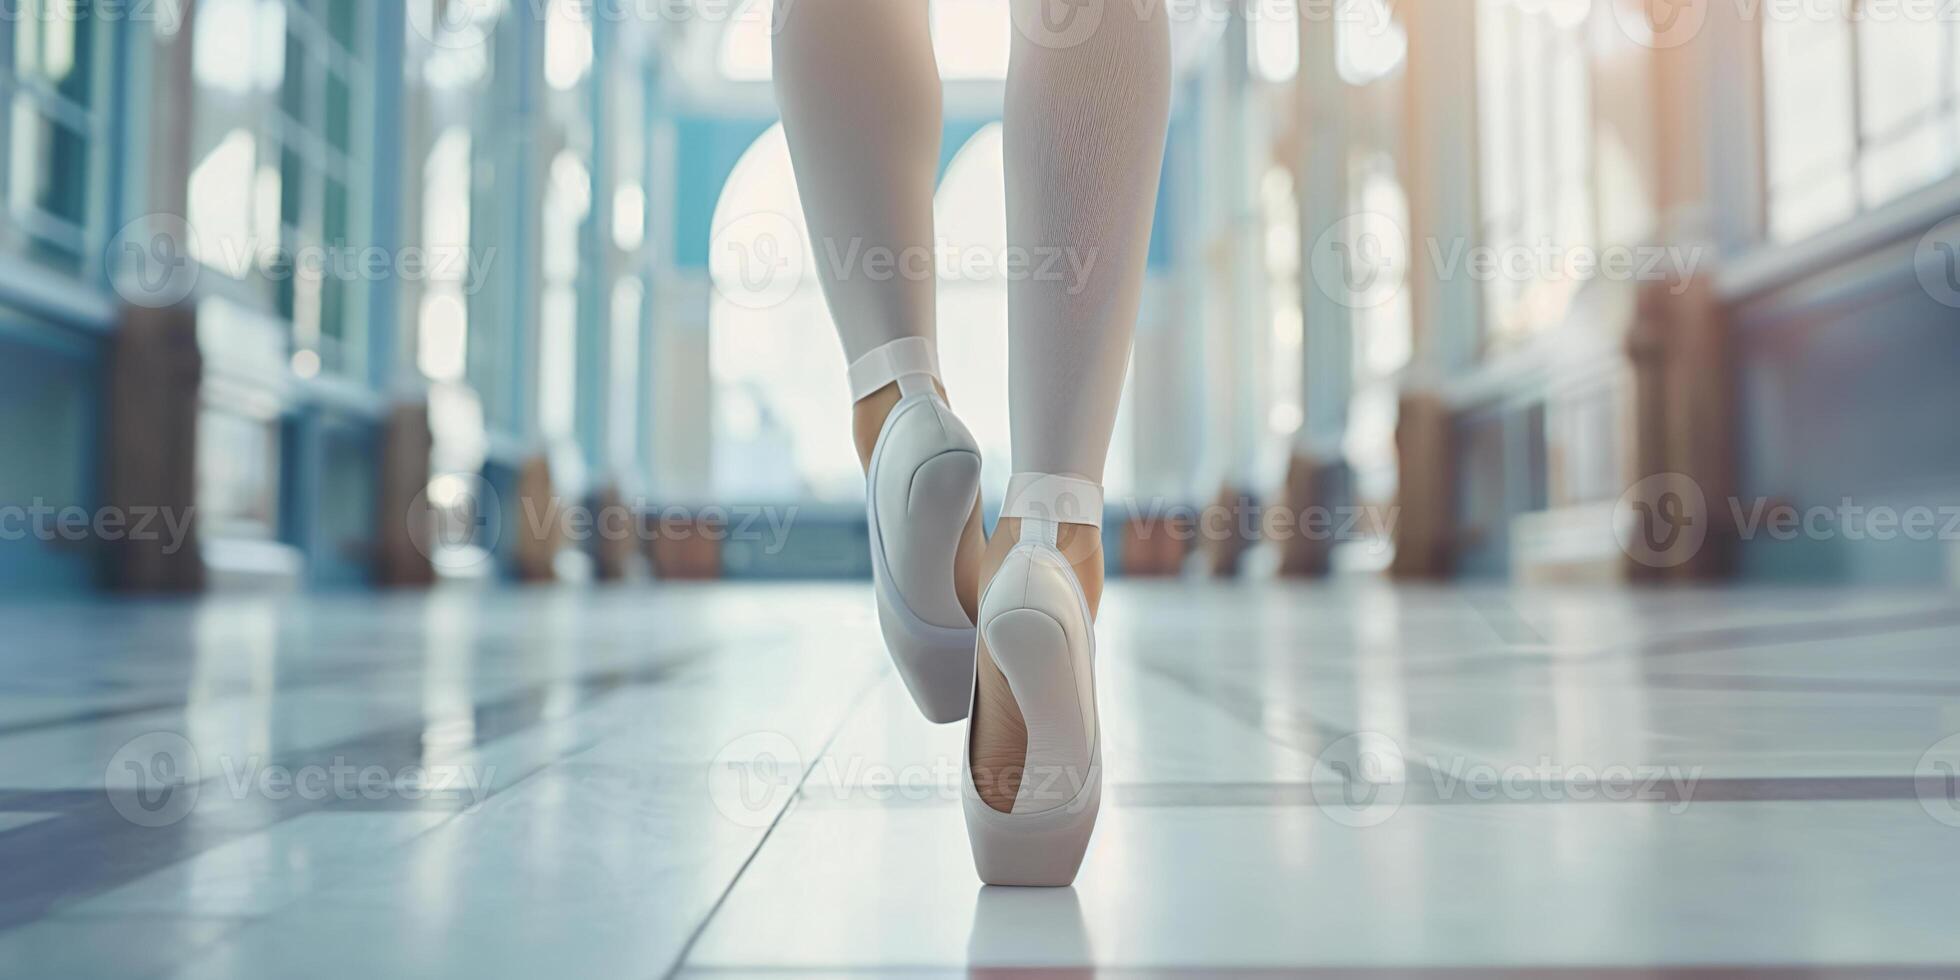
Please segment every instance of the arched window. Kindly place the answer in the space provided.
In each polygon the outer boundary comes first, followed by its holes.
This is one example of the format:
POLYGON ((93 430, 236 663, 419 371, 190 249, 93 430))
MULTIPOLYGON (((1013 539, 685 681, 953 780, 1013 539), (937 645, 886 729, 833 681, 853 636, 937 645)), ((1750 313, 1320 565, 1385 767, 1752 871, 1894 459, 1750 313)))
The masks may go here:
MULTIPOLYGON (((713 288, 710 316, 714 494, 724 500, 808 500, 842 503, 861 501, 863 479, 852 442, 847 370, 816 273, 818 258, 811 245, 780 124, 757 139, 734 168, 717 205, 709 264, 713 288)), ((954 156, 935 197, 938 339, 944 381, 955 408, 982 446, 983 492, 998 501, 1011 474, 1007 365, 1008 296, 1004 161, 1001 126, 982 127, 954 156)), ((1113 494, 1126 485, 1130 468, 1125 413, 1120 416, 1106 478, 1113 494)))
POLYGON ((1007 404, 1007 331, 1008 283, 999 266, 1007 250, 1003 139, 1000 124, 992 124, 975 133, 955 156, 944 177, 935 199, 935 222, 940 243, 938 325, 942 370, 954 407, 981 445, 983 456, 983 493, 990 499, 999 499, 1011 474, 1009 414, 1007 404))
POLYGON ((709 271, 713 287, 710 311, 710 420, 713 435, 712 488, 717 498, 736 501, 793 500, 848 502, 862 500, 862 477, 851 436, 851 410, 846 367, 821 290, 783 131, 777 124, 756 140, 735 165, 715 209, 709 271))
MULTIPOLYGON (((937 0, 932 5, 931 20, 936 59, 942 78, 949 81, 997 81, 1005 78, 1012 39, 1012 24, 1006 0, 937 0)), ((742 0, 724 26, 715 58, 715 70, 725 79, 732 81, 768 81, 772 75, 773 8, 770 0, 742 0)))
POLYGON ((749 0, 724 24, 716 56, 716 71, 730 81, 768 81, 772 75, 772 45, 773 27, 770 0, 749 0))
MULTIPOLYGON (((1548 246, 1562 252, 1594 246, 1590 8, 1583 0, 1479 0, 1477 16, 1483 244, 1505 263, 1548 246)), ((1485 285, 1486 335, 1494 348, 1561 321, 1580 283, 1576 277, 1504 274, 1491 277, 1485 285)))

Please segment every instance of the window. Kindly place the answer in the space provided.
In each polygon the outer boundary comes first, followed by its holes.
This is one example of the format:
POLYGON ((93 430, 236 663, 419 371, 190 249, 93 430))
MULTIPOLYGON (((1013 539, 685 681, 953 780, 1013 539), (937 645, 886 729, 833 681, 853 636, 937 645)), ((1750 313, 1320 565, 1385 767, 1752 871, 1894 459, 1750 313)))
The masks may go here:
POLYGON ((103 236, 103 193, 107 174, 100 158, 108 127, 109 59, 99 53, 111 25, 96 18, 93 3, 86 0, 17 0, 0 20, 0 95, 8 111, 0 130, 0 184, 5 185, 7 221, 0 221, 0 248, 67 271, 80 272, 90 261, 103 236))
POLYGON ((1584 0, 1478 0, 1477 51, 1481 185, 1482 244, 1496 258, 1498 270, 1485 285, 1486 342, 1497 347, 1560 321, 1580 282, 1545 268, 1533 257, 1593 246, 1591 60, 1587 29, 1590 5, 1584 0))
POLYGON ((1259 0, 1247 6, 1250 61, 1255 75, 1265 81, 1277 83, 1290 81, 1297 76, 1300 60, 1300 32, 1299 9, 1295 0, 1259 0))
POLYGON ((602 373, 595 370, 612 347, 608 319, 612 297, 599 270, 604 263, 595 248, 603 243, 593 232, 612 220, 594 221, 594 203, 600 189, 594 179, 593 131, 602 123, 591 116, 600 80, 594 76, 594 10, 582 0, 550 0, 542 34, 543 79, 551 92, 539 104, 540 144, 557 148, 541 175, 542 193, 537 253, 540 288, 537 327, 537 425, 546 441, 582 448, 593 463, 604 449, 600 439, 602 373))
POLYGON ((642 461, 650 458, 649 379, 652 323, 647 300, 657 273, 655 249, 648 244, 648 197, 645 189, 657 183, 650 165, 648 107, 657 100, 655 65, 625 57, 613 67, 608 123, 612 189, 610 212, 605 221, 613 278, 608 303, 610 338, 606 402, 606 460, 614 473, 640 473, 642 461))
POLYGON ((773 72, 772 55, 774 27, 772 21, 770 0, 746 0, 722 26, 715 67, 721 76, 731 81, 769 81, 773 72))
POLYGON ((1407 365, 1413 353, 1412 306, 1406 283, 1411 260, 1407 236, 1399 230, 1410 226, 1409 205, 1397 175, 1394 161, 1387 153, 1358 151, 1349 162, 1352 211, 1359 216, 1357 249, 1382 267, 1384 281, 1395 284, 1395 288, 1362 295, 1368 301, 1355 304, 1353 316, 1355 369, 1357 379, 1387 379, 1407 365))
MULTIPOLYGON (((817 255, 810 243, 780 124, 758 138, 732 171, 714 215, 715 238, 709 259, 714 290, 710 318, 714 493, 722 500, 806 500, 852 504, 862 500, 863 477, 851 439, 851 413, 846 364, 817 277, 817 255)), ((944 381, 954 405, 983 450, 983 492, 997 500, 1011 474, 1007 393, 1007 293, 1003 139, 999 124, 984 126, 956 153, 935 196, 938 338, 944 381)), ((1128 472, 1121 460, 1127 443, 1120 433, 1113 442, 1111 473, 1128 472)))
POLYGON ((548 440, 569 440, 576 435, 577 418, 579 294, 580 270, 582 265, 581 230, 590 211, 592 182, 588 167, 576 152, 566 149, 555 157, 545 178, 540 253, 543 283, 538 362, 538 419, 541 432, 548 440))
MULTIPOLYGON (((1013 32, 1007 0, 934 0, 930 15, 936 62, 942 78, 948 81, 998 81, 1006 77, 1013 32)), ((774 31, 772 0, 724 0, 731 14, 725 18, 715 56, 715 69, 722 78, 733 81, 768 81, 772 76, 772 42, 774 31)))
POLYGON ((712 489, 717 499, 736 501, 810 500, 842 502, 861 500, 863 479, 851 436, 851 409, 846 367, 820 286, 781 124, 761 135, 732 169, 711 222, 715 235, 708 262, 713 291, 710 313, 710 422, 713 434, 712 489))
POLYGON ((1956 90, 1960 90, 1960 22, 1948 23, 1939 16, 1945 5, 1829 0, 1819 3, 1766 6, 1762 28, 1769 238, 1782 242, 1802 238, 1938 179, 1954 170, 1960 113, 1956 111, 1956 90))
POLYGON ((1346 84, 1360 86, 1393 73, 1402 65, 1406 57, 1407 39, 1404 30, 1391 14, 1385 0, 1356 0, 1340 8, 1335 34, 1337 70, 1346 84))
POLYGON ((936 0, 932 12, 932 29, 936 60, 943 78, 950 80, 997 80, 1006 78, 1013 28, 1006 0, 936 0))
MULTIPOLYGON (((471 239, 471 133, 465 126, 455 125, 446 129, 435 141, 424 162, 421 225, 423 244, 432 258, 466 253, 471 239)), ((467 291, 471 285, 464 276, 451 274, 431 275, 425 284, 418 305, 416 327, 417 365, 425 376, 437 382, 458 382, 464 378, 469 351, 467 291)), ((458 268, 453 262, 443 262, 446 274, 458 268)))
POLYGON ((1303 379, 1304 355, 1304 316, 1300 289, 1301 275, 1300 206, 1291 169, 1282 164, 1271 165, 1262 180, 1260 192, 1265 231, 1263 251, 1266 274, 1266 303, 1271 333, 1268 383, 1272 396, 1267 419, 1268 435, 1290 443, 1305 421, 1303 379))
POLYGON ((938 339, 945 384, 960 416, 981 446, 983 463, 983 493, 991 500, 1004 495, 1011 468, 1007 375, 1008 282, 999 260, 1007 255, 1004 142, 1002 126, 996 122, 981 129, 954 155, 935 197, 935 229, 941 241, 938 275, 938 339))
POLYGON ((1357 230, 1360 239, 1377 243, 1360 249, 1385 270, 1384 279, 1396 287, 1370 294, 1353 308, 1352 391, 1344 452, 1353 470, 1356 497, 1364 503, 1385 504, 1393 502, 1398 484, 1396 433, 1399 411, 1397 378, 1413 355, 1413 312, 1407 283, 1410 260, 1408 237, 1399 230, 1409 226, 1409 204, 1390 153, 1357 149, 1349 161, 1351 210, 1364 217, 1357 230))
POLYGON ((357 245, 365 239, 366 140, 361 131, 368 97, 367 35, 373 6, 354 0, 201 0, 194 21, 193 73, 199 99, 188 209, 198 259, 231 283, 217 290, 288 321, 296 364, 312 364, 337 373, 358 374, 365 365, 357 245))

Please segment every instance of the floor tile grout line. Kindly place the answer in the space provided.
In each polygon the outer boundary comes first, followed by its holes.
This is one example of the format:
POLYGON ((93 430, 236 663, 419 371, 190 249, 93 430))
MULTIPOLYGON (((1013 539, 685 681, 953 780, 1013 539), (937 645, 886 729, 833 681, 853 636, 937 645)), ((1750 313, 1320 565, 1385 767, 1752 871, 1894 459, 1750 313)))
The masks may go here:
MULTIPOLYGON (((479 749, 499 739, 523 734, 541 725, 567 720, 645 680, 648 671, 661 670, 678 673, 704 662, 709 652, 706 648, 697 648, 689 659, 647 665, 633 672, 612 671, 592 672, 575 676, 580 685, 592 688, 572 711, 553 719, 533 718, 472 746, 479 749), (641 681, 608 683, 629 675, 640 675, 641 681)), ((229 835, 227 840, 212 839, 202 847, 170 863, 146 869, 92 891, 89 895, 105 893, 147 874, 181 863, 231 840, 241 839, 307 813, 333 811, 336 806, 330 801, 316 805, 297 805, 256 826, 229 835)), ((321 751, 335 751, 388 736, 389 730, 381 728, 340 742, 294 750, 280 759, 318 758, 321 751)), ((570 757, 595 748, 597 741, 587 740, 555 758, 521 775, 509 785, 490 790, 479 804, 503 793, 570 757)), ((540 684, 492 701, 474 703, 471 708, 479 722, 485 709, 501 710, 521 702, 526 693, 535 696, 541 694, 545 685, 540 684)), ((45 915, 11 922, 0 917, 0 935, 45 915)), ((89 814, 78 811, 66 815, 63 819, 87 821, 89 814)), ((17 830, 32 833, 48 822, 43 821, 17 830)), ((214 775, 198 784, 217 783, 223 776, 214 775)), ((4 906, 0 906, 0 915, 4 915, 4 906)))
MULTIPOLYGON (((200 953, 209 951, 231 942, 248 930, 273 920, 318 893, 317 887, 265 915, 255 915, 241 918, 209 941, 195 946, 192 952, 200 953)), ((546 773, 600 747, 604 739, 590 738, 572 746, 556 758, 525 772, 509 784, 489 793, 477 806, 491 798, 510 792, 546 773)), ((474 807, 442 812, 445 818, 388 847, 390 851, 405 849, 445 829, 455 826, 457 820, 475 808, 474 807)), ((177 974, 192 959, 187 956, 174 963, 161 966, 155 971, 141 975, 147 980, 177 974)), ((600 698, 610 697, 618 691, 607 691, 600 698)), ((862 697, 861 693, 852 703, 854 707, 862 697)))
POLYGON ((663 980, 673 980, 679 976, 696 946, 743 877, 765 847, 777 829, 796 806, 804 786, 872 692, 885 680, 890 670, 888 662, 850 700, 834 726, 785 798, 785 804, 772 820, 678 951, 670 968, 662 973, 663 980))
MULTIPOLYGON (((272 921, 319 892, 315 887, 267 914, 238 917, 220 916, 211 918, 235 920, 206 942, 193 945, 176 961, 159 965, 156 970, 141 973, 142 980, 150 980, 178 974, 199 955, 218 949, 237 940, 240 935, 251 929, 272 921)), ((599 743, 595 740, 578 746, 555 761, 536 767, 490 795, 494 796, 516 788, 566 760, 596 748, 599 743)), ((388 847, 392 851, 408 847, 444 828, 452 826, 458 817, 466 813, 466 809, 446 812, 445 818, 388 847)), ((121 919, 127 916, 99 913, 87 917, 110 919, 121 919)), ((271 827, 265 827, 253 833, 266 833, 271 827)), ((237 840, 244 840, 253 835, 244 835, 237 840)))

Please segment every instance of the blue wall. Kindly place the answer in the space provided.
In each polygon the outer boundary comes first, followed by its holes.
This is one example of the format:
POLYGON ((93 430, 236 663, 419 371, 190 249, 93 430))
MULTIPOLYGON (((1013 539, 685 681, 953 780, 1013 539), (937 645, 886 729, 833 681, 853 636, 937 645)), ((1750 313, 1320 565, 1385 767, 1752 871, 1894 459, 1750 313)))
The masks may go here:
POLYGON ((97 581, 98 553, 93 544, 24 537, 18 509, 41 504, 57 508, 80 507, 93 512, 99 498, 100 446, 102 429, 102 354, 94 339, 48 331, 8 311, 0 310, 0 506, 9 509, 0 529, 0 594, 70 591, 91 587, 97 581))
MULTIPOLYGON (((1960 311, 1940 304, 1918 286, 1908 259, 1893 252, 1876 275, 1862 276, 1854 285, 1832 286, 1837 277, 1828 272, 1743 305, 1737 312, 1739 445, 1739 494, 1746 509, 1758 498, 1772 498, 1799 508, 1839 508, 1846 498, 1861 507, 1960 507, 1960 311)), ((1761 534, 1745 541, 1741 553, 1744 578, 1762 580, 1925 584, 1945 580, 1953 541, 1937 540, 1949 519, 1942 518, 1932 540, 1855 540, 1848 534, 1783 541, 1761 534)))
MULTIPOLYGON (((699 270, 708 264, 714 211, 730 174, 748 148, 778 120, 771 118, 738 119, 680 115, 674 119, 677 149, 675 173, 677 190, 674 214, 675 266, 699 270)), ((1159 187, 1149 258, 1152 271, 1167 271, 1174 260, 1173 243, 1178 228, 1173 181, 1192 179, 1183 156, 1171 150, 1165 157, 1164 178, 1159 187)), ((958 152, 984 127, 999 120, 983 117, 949 119, 944 125, 938 171, 941 178, 958 152)), ((1172 120, 1170 144, 1174 148, 1195 129, 1189 117, 1181 116, 1172 120)))

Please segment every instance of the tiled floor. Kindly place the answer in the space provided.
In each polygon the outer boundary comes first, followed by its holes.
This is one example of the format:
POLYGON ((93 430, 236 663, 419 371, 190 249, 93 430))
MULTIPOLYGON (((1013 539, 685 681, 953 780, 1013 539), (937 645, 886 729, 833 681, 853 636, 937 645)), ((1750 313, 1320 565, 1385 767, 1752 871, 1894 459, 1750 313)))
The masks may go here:
POLYGON ((1565 592, 1117 583, 1106 604, 1100 670, 1110 786, 1099 835, 1074 890, 983 890, 971 871, 955 792, 960 730, 920 721, 883 658, 864 586, 721 586, 0 606, 0 977, 524 977, 991 972, 997 968, 1100 967, 1107 971, 1469 975, 1522 969, 1737 974, 1768 966, 1803 975, 1960 972, 1960 595, 1794 591, 1565 592))

